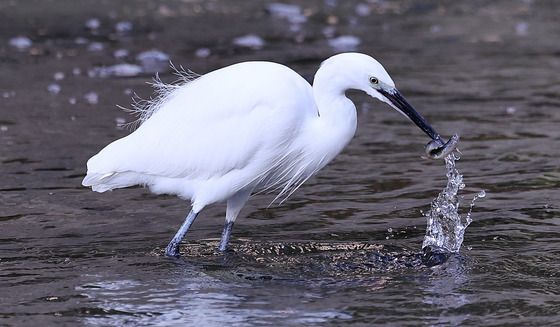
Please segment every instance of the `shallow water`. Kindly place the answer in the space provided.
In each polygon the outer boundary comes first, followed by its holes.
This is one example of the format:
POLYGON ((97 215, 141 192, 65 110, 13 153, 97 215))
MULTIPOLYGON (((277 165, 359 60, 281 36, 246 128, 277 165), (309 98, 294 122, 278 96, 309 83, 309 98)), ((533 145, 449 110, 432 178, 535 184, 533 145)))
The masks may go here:
MULTIPOLYGON (((0 1, 0 310, 0 325, 66 324, 71 325, 169 325, 189 322, 207 326, 231 326, 448 325, 560 325, 560 211, 559 207, 560 165, 560 98, 557 2, 548 1, 442 2, 438 5, 401 1, 384 2, 310 1, 302 11, 305 18, 290 19, 267 13, 264 2, 190 1, 138 2, 88 1, 0 1), (140 188, 97 194, 79 186, 85 172, 85 161, 107 143, 128 133, 116 126, 133 119, 114 105, 128 106, 132 91, 148 97, 150 73, 126 77, 88 77, 90 69, 122 63, 140 64, 134 57, 154 48, 165 52, 174 62, 201 73, 241 60, 264 59, 286 63, 310 79, 321 60, 333 53, 329 40, 337 38, 337 46, 345 43, 380 59, 407 98, 444 135, 461 134, 459 169, 464 176, 464 204, 481 189, 488 191, 485 199, 476 203, 461 252, 440 265, 427 268, 419 254, 425 230, 424 213, 446 182, 444 162, 421 159, 426 138, 416 127, 385 105, 351 92, 359 111, 359 130, 346 150, 282 206, 267 208, 272 197, 263 196, 252 199, 235 226, 231 252, 224 255, 213 252, 222 229, 224 207, 219 204, 205 211, 189 233, 182 259, 172 261, 160 255, 188 210, 187 204, 173 197, 155 196, 140 188), (261 47, 246 48, 232 43, 233 39, 254 34, 265 42, 261 47), (24 35, 34 43, 23 50, 10 45, 10 39, 24 35), (115 30, 116 23, 132 21, 132 31, 115 30), (90 18, 98 18, 100 26, 94 30, 83 27, 90 18)), ((161 73, 162 80, 174 80, 170 73, 161 73)))

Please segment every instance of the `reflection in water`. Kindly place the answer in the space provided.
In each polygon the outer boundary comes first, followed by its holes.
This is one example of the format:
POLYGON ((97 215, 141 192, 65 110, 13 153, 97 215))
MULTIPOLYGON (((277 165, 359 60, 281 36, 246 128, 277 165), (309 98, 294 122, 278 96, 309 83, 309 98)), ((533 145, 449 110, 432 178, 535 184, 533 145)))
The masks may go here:
MULTIPOLYGON (((90 325, 122 325, 127 323, 160 326, 193 323, 206 326, 248 326, 260 322, 281 321, 283 325, 298 326, 305 324, 325 324, 354 318, 351 314, 336 308, 339 303, 331 303, 324 298, 331 296, 324 289, 336 289, 361 290, 374 293, 391 286, 393 276, 407 271, 430 274, 432 270, 423 265, 420 252, 412 252, 406 249, 362 242, 270 242, 238 241, 231 244, 231 251, 225 254, 216 251, 217 240, 203 240, 184 245, 181 249, 184 257, 170 266, 156 264, 143 266, 141 273, 135 272, 143 280, 136 280, 110 275, 85 275, 82 280, 90 280, 75 289, 95 307, 87 309, 86 323, 90 325), (266 296, 270 291, 274 287, 276 296, 273 300, 266 296), (306 304, 305 309, 300 308, 302 302, 306 304), (313 303, 323 303, 317 307, 313 303)), ((163 255, 162 249, 154 252, 157 260, 169 262, 163 255)))
POLYGON ((454 254, 444 265, 434 268, 429 277, 421 283, 423 296, 422 302, 436 308, 443 313, 436 317, 436 325, 440 324, 446 326, 457 326, 462 325, 469 316, 469 314, 449 314, 448 311, 462 307, 471 303, 469 296, 461 291, 469 281, 469 279, 466 259, 459 254, 454 254))
MULTIPOLYGON (((270 302, 252 299, 253 296, 244 294, 246 290, 255 287, 247 283, 234 283, 230 280, 226 282, 188 269, 184 274, 177 275, 172 279, 158 279, 139 281, 126 279, 88 283, 77 288, 81 295, 87 297, 90 303, 96 303, 96 308, 88 310, 84 321, 87 325, 102 326, 121 326, 127 324, 157 326, 182 325, 186 326, 194 323, 199 326, 251 326, 256 321, 264 322, 281 321, 285 324, 296 326, 311 323, 324 323, 333 319, 350 319, 350 315, 325 308, 313 311, 305 311, 294 308, 292 303, 288 303, 286 307, 277 309, 270 309, 270 302)), ((101 276, 87 276, 98 280, 105 279, 101 276)))
POLYGON ((165 326, 172 324, 189 323, 196 322, 205 326, 220 326, 227 322, 234 324, 242 321, 240 315, 232 312, 232 308, 236 307, 242 298, 232 294, 226 294, 228 286, 218 281, 212 281, 185 275, 185 280, 177 281, 155 280, 151 282, 127 280, 102 281, 86 285, 77 289, 84 295, 88 296, 91 302, 98 303, 98 309, 102 310, 103 314, 86 317, 85 322, 90 325, 107 326, 120 326, 127 323, 132 323, 142 325, 165 326), (201 288, 210 283, 217 289, 223 288, 222 292, 214 292, 208 291, 201 293, 201 288))

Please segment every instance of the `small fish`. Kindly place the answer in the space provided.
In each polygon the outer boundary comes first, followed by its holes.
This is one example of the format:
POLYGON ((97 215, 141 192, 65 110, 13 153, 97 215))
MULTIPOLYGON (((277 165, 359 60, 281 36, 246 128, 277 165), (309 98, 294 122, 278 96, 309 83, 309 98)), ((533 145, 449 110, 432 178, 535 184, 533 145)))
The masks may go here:
POLYGON ((459 136, 455 133, 445 144, 441 138, 436 139, 431 141, 426 145, 425 150, 426 155, 431 159, 439 159, 444 158, 455 150, 458 144, 459 140, 459 136))

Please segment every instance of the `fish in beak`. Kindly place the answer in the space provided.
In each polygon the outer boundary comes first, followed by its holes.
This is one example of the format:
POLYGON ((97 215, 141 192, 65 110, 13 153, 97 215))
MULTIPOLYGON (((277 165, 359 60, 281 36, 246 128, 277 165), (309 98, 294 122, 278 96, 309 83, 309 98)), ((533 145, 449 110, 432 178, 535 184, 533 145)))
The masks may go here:
POLYGON ((426 146, 425 151, 427 156, 432 159, 438 159, 443 158, 455 150, 459 140, 459 136, 457 135, 452 136, 446 143, 435 130, 408 102, 396 88, 379 88, 378 90, 388 101, 393 107, 407 117, 413 122, 432 139, 426 146))

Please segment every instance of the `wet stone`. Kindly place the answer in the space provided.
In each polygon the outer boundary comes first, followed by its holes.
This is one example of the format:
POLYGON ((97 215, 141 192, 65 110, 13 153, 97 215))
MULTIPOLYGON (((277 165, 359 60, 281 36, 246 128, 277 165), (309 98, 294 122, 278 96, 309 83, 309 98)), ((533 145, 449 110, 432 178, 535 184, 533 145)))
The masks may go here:
POLYGON ((55 83, 51 83, 53 84, 49 84, 47 87, 48 92, 52 94, 56 94, 60 93, 61 89, 60 85, 55 83))
POLYGON ((91 18, 86 21, 84 25, 85 25, 86 28, 91 30, 95 30, 99 28, 100 28, 101 24, 100 20, 96 18, 91 18))
MULTIPOLYGON (((271 276, 275 279, 289 278, 302 275, 319 278, 334 277, 342 279, 353 279, 362 276, 373 276, 377 272, 416 270, 445 263, 444 256, 438 256, 434 253, 430 258, 424 259, 424 252, 414 251, 400 247, 364 242, 257 242, 246 240, 238 240, 231 243, 229 249, 224 253, 217 251, 218 240, 202 240, 180 245, 180 252, 183 259, 189 262, 194 262, 205 267, 214 267, 213 270, 234 269, 236 273, 246 274, 271 276)), ((163 256, 163 249, 154 251, 154 255, 163 256)))
POLYGON ((130 77, 137 76, 144 72, 143 68, 137 65, 132 64, 128 64, 119 64, 106 67, 94 67, 88 71, 88 76, 91 77, 105 78, 108 77, 130 77))
POLYGON ((93 42, 88 45, 87 50, 91 52, 99 52, 104 50, 105 48, 106 47, 102 44, 104 43, 97 42, 93 42))
POLYGON ((358 37, 350 35, 344 35, 331 39, 328 40, 328 44, 334 49, 338 51, 352 51, 356 50, 361 43, 361 41, 358 37))
POLYGON ((33 43, 28 37, 22 36, 16 36, 18 37, 11 38, 9 41, 9 45, 19 50, 25 50, 31 47, 33 43))
POLYGON ((97 104, 99 101, 99 97, 97 93, 95 92, 89 92, 85 94, 84 97, 85 100, 88 104, 93 105, 97 104))
POLYGON ((251 49, 256 50, 263 48, 265 44, 264 40, 260 37, 254 34, 251 34, 239 37, 233 39, 232 43, 237 46, 251 49))
POLYGON ((142 68, 143 71, 147 73, 153 73, 165 71, 168 69, 169 65, 170 59, 169 55, 163 52, 156 49, 140 52, 136 57, 136 59, 142 68))
POLYGON ((451 254, 448 250, 433 245, 429 245, 422 249, 422 261, 425 266, 431 267, 445 263, 449 258, 451 254))
POLYGON ((300 24, 306 22, 307 18, 303 14, 302 8, 297 5, 292 4, 278 3, 272 3, 267 6, 267 12, 273 16, 281 18, 288 20, 291 24, 300 24))
POLYGON ((122 34, 130 32, 133 30, 133 26, 132 22, 128 21, 122 21, 115 24, 115 29, 118 33, 122 33, 122 34))

